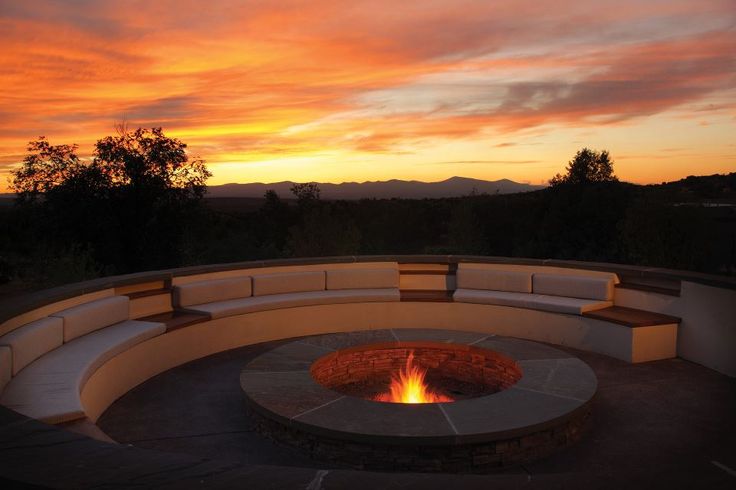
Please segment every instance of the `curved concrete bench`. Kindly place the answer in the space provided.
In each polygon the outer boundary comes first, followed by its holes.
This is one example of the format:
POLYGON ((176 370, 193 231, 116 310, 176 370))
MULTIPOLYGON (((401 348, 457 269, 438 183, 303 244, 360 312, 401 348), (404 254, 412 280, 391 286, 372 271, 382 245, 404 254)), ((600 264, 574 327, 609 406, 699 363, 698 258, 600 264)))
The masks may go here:
POLYGON ((46 422, 56 424, 70 421, 85 417, 85 412, 80 396, 86 382, 95 371, 109 359, 137 344, 165 332, 165 324, 128 320, 128 297, 112 297, 74 307, 28 324, 0 338, 10 352, 12 378, 3 391, 0 400, 1 404, 27 416, 46 422))
POLYGON ((201 281, 174 287, 174 303, 177 307, 197 313, 204 313, 215 319, 256 312, 303 306, 350 303, 379 302, 400 301, 398 268, 371 269, 314 271, 267 274, 201 281))
POLYGON ((613 273, 606 277, 593 277, 525 271, 476 269, 467 267, 459 269, 457 275, 457 288, 453 295, 453 300, 462 302, 505 306, 579 315, 585 312, 599 310, 613 305, 613 291, 616 277, 613 273))
POLYGON ((171 288, 152 282, 108 293, 118 295, 101 299, 84 296, 86 303, 59 311, 47 306, 43 317, 21 325, 0 339, 0 378, 11 379, 0 398, 0 403, 29 416, 54 424, 87 418, 93 422, 120 396, 154 375, 191 360, 249 344, 315 334, 361 330, 417 328, 463 330, 525 338, 599 352, 632 362, 675 356, 676 325, 667 325, 665 330, 646 330, 646 339, 629 327, 586 315, 611 305, 616 274, 576 270, 560 270, 541 267, 462 264, 458 271, 454 302, 420 302, 402 298, 402 279, 397 262, 380 262, 349 265, 304 265, 274 268, 227 270, 177 277, 171 288), (133 306, 125 292, 145 303, 147 316, 140 313, 136 318, 152 318, 151 309, 171 316, 192 314, 197 320, 180 328, 153 321, 130 320, 133 306))
MULTIPOLYGON (((117 398, 148 378, 185 362, 241 345, 302 335, 376 328, 400 328, 413 327, 475 331, 565 344, 589 350, 602 349, 614 357, 626 358, 626 343, 639 345, 635 338, 654 333, 655 341, 660 327, 670 335, 678 326, 661 324, 665 316, 682 321, 676 355, 733 377, 735 372, 736 283, 733 279, 683 272, 604 264, 490 257, 416 256, 408 257, 350 257, 250 262, 150 272, 95 280, 31 294, 0 304, 0 360, 0 389, 15 376, 57 351, 113 325, 65 341, 56 314, 73 306, 115 296, 129 297, 129 319, 159 318, 166 321, 167 332, 136 343, 109 358, 104 349, 96 352, 106 361, 77 370, 86 378, 78 397, 85 415, 93 422, 117 398), (202 281, 263 274, 359 267, 370 269, 390 267, 393 261, 400 261, 400 301, 308 305, 258 311, 213 319, 206 315, 172 311, 172 287, 202 281), (617 284, 612 307, 579 313, 563 313, 525 307, 452 301, 458 264, 462 268, 524 271, 594 277, 601 271, 643 279, 651 284, 617 284), (636 311, 646 328, 633 328, 632 311, 636 311), (648 323, 647 314, 654 316, 655 323, 648 323), (621 313, 621 325, 615 322, 621 313)), ((158 453, 134 447, 102 443, 34 421, 1 406, 5 444, 3 477, 38 485, 86 487, 125 484, 143 486, 191 484, 230 487, 234 481, 283 487, 319 485, 326 473, 312 469, 241 466, 173 453, 158 453)), ((336 478, 337 485, 371 473, 349 473, 336 478)), ((392 475, 408 484, 422 484, 419 480, 392 475)), ((401 339, 404 332, 393 332, 401 339)))

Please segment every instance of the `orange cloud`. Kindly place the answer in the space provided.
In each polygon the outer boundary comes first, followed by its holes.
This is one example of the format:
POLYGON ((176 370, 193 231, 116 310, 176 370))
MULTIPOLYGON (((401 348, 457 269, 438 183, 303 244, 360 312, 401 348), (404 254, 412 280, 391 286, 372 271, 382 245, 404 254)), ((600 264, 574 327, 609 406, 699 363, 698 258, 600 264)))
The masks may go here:
MULTIPOLYGON (((33 1, 4 3, 0 20, 0 190, 8 170, 21 159, 27 142, 42 134, 55 143, 79 143, 82 154, 89 154, 95 140, 112 132, 114 124, 126 119, 131 125, 160 126, 189 143, 192 150, 211 162, 218 183, 218 164, 228 162, 230 175, 249 181, 254 162, 269 162, 270 174, 296 180, 309 180, 312 175, 289 159, 305 157, 328 166, 354 160, 388 163, 382 167, 403 175, 428 175, 416 165, 431 160, 440 148, 457 148, 451 162, 497 162, 492 168, 466 167, 477 176, 506 177, 499 162, 542 161, 564 167, 565 160, 553 160, 541 143, 521 144, 525 137, 544 137, 546 145, 564 146, 569 129, 592 130, 603 144, 623 125, 641 130, 652 116, 675 128, 689 120, 707 144, 726 155, 727 134, 733 129, 736 103, 736 32, 732 27, 736 17, 731 0, 647 2, 588 2, 568 0, 547 5, 532 1, 475 2, 437 0, 401 5, 386 0, 342 3, 327 0, 254 2, 212 0, 205 10, 199 2, 180 1, 141 2, 88 0, 71 3, 33 1), (231 167, 242 161, 241 178, 231 167)), ((662 137, 649 147, 610 147, 613 153, 654 157, 662 137)), ((330 172, 330 179, 355 180, 367 175, 362 167, 344 165, 341 176, 330 172)), ((687 152, 696 164, 709 156, 698 157, 699 140, 687 152)), ((647 180, 657 169, 645 174, 621 175, 631 180, 647 180)), ((726 171, 734 163, 726 158, 714 168, 726 171)), ((524 180, 539 181, 548 176, 530 173, 524 180)), ((692 173, 682 162, 681 175, 692 173)))

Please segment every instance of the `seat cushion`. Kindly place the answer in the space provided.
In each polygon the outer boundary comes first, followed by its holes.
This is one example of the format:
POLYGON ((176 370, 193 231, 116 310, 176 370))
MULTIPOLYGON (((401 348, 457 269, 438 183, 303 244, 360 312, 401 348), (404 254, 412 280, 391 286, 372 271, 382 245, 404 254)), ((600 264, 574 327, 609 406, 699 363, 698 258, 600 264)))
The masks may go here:
POLYGON ((12 375, 12 359, 11 348, 7 346, 0 346, 0 393, 11 379, 12 375))
POLYGON ((570 298, 555 296, 521 293, 467 289, 457 289, 453 295, 454 301, 468 303, 484 304, 524 308, 559 313, 574 314, 579 315, 586 311, 591 311, 611 306, 613 302, 576 298, 570 298))
POLYGON ((61 318, 51 317, 46 317, 18 328, 0 338, 0 345, 5 345, 10 347, 12 351, 12 371, 13 377, 27 365, 48 352, 57 348, 63 344, 64 331, 63 326, 64 322, 61 318))
POLYGON ((326 290, 359 289, 399 288, 399 273, 397 269, 381 268, 383 269, 344 269, 330 270, 326 271, 326 290))
POLYGON ((64 342, 68 342, 73 339, 97 330, 129 319, 129 298, 125 296, 114 296, 83 304, 55 313, 49 316, 62 318, 64 322, 64 342))
POLYGON ((468 303, 485 304, 516 307, 522 308, 526 306, 527 299, 530 295, 527 293, 501 291, 490 291, 474 289, 457 289, 453 295, 454 301, 468 303))
POLYGON ((190 310, 207 313, 214 319, 261 311, 303 306, 345 303, 378 302, 400 301, 400 294, 398 289, 350 289, 348 290, 318 291, 260 296, 192 306, 190 310))
POLYGON ((174 286, 173 291, 174 305, 178 307, 186 307, 191 305, 214 302, 246 297, 250 297, 252 293, 252 281, 250 276, 237 277, 202 281, 186 284, 174 286))
POLYGON ((305 272, 279 273, 258 275, 253 276, 253 296, 258 296, 288 293, 316 291, 321 291, 325 290, 325 271, 307 271, 305 272))
POLYGON ((457 285, 458 289, 466 289, 489 290, 528 293, 532 293, 532 272, 503 270, 463 269, 457 270, 457 285))
POLYGON ((27 366, 7 385, 0 398, 0 403, 27 416, 54 424, 77 419, 85 416, 80 397, 81 390, 88 379, 107 360, 139 343, 165 332, 165 324, 129 320, 79 337, 46 354, 27 366))
POLYGON ((605 301, 555 296, 548 295, 530 294, 527 303, 527 308, 553 312, 580 315, 584 312, 606 308, 613 305, 613 301, 605 301))
POLYGON ((604 301, 611 301, 613 298, 614 283, 613 278, 609 278, 556 274, 535 273, 532 280, 533 284, 532 292, 538 294, 576 298, 594 299, 604 301))

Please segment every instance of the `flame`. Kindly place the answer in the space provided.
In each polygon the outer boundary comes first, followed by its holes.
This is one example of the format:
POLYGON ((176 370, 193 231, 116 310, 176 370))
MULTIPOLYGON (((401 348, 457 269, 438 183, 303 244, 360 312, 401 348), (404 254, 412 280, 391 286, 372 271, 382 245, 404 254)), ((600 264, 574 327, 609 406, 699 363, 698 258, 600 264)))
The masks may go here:
POLYGON ((389 391, 378 395, 374 400, 385 402, 417 404, 422 403, 431 403, 452 402, 453 399, 431 391, 425 382, 426 370, 413 365, 414 352, 410 352, 405 367, 399 371, 398 375, 393 375, 389 391))

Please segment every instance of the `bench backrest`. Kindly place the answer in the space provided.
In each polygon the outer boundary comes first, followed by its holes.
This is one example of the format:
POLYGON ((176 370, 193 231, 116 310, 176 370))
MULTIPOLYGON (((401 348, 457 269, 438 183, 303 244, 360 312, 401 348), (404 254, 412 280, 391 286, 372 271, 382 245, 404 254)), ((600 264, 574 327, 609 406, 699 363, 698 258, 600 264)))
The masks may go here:
POLYGON ((12 377, 17 375, 21 370, 42 356, 60 347, 66 342, 100 329, 129 319, 129 298, 125 296, 113 296, 75 306, 23 325, 8 333, 0 338, 0 391, 12 377))
POLYGON ((338 269, 326 271, 326 290, 359 289, 374 289, 399 288, 399 273, 397 269, 381 268, 383 269, 338 269))
POLYGON ((250 276, 242 276, 229 278, 207 280, 174 286, 173 291, 173 302, 176 307, 186 307, 195 305, 215 302, 248 297, 252 296, 252 280, 250 276))
POLYGON ((608 279, 601 277, 589 277, 557 274, 535 273, 533 276, 533 292, 537 294, 571 297, 585 299, 591 299, 605 301, 610 301, 613 299, 614 287, 614 282, 612 278, 608 279))
POLYGON ((606 301, 612 301, 614 292, 614 277, 604 277, 586 276, 574 274, 561 274, 524 271, 462 268, 457 271, 457 289, 471 289, 529 293, 606 301))
POLYGON ((303 272, 297 272, 266 274, 253 276, 253 295, 258 296, 289 293, 317 291, 321 291, 325 290, 325 271, 305 271, 303 272))
POLYGON ((524 271, 494 270, 472 269, 459 269, 457 272, 457 288, 462 289, 470 289, 491 290, 513 292, 532 293, 532 273, 524 271))
POLYGON ((75 338, 97 330, 129 319, 129 298, 125 296, 113 296, 72 307, 49 316, 63 319, 64 343, 75 338))
POLYGON ((16 329, 0 338, 0 344, 11 348, 11 367, 13 377, 24 367, 48 352, 62 346, 64 339, 64 323, 61 318, 53 317, 46 317, 27 324, 16 329))
POLYGON ((175 307, 189 307, 203 304, 248 297, 290 293, 350 289, 379 289, 399 287, 399 269, 387 268, 374 269, 356 268, 354 269, 338 269, 323 271, 309 271, 287 272, 206 280, 173 286, 173 303, 175 307))

